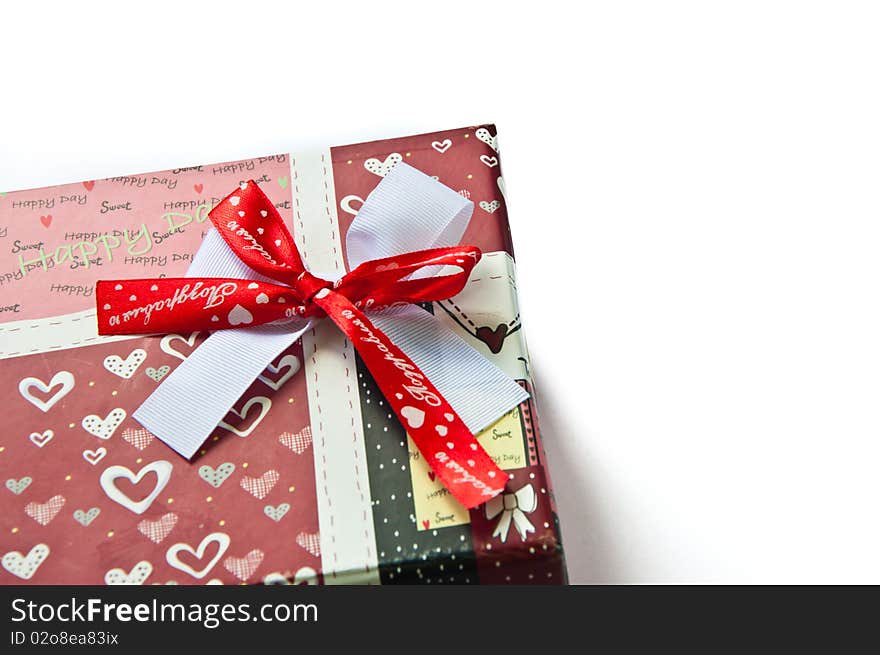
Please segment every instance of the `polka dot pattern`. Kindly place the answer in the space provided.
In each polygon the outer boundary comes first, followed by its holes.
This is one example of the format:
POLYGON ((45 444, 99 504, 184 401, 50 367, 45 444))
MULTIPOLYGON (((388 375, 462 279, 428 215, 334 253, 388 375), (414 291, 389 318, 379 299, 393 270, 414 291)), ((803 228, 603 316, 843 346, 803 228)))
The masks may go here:
POLYGON ((474 584, 478 581, 469 525, 447 527, 439 530, 419 531, 417 527, 410 474, 408 469, 409 455, 406 432, 384 400, 374 380, 359 357, 357 367, 372 499, 377 548, 379 555, 381 580, 383 584, 474 584))
POLYGON ((509 477, 504 494, 512 494, 529 484, 534 490, 537 500, 534 510, 524 514, 535 530, 527 532, 524 538, 514 529, 508 530, 505 543, 493 534, 499 521, 499 516, 487 517, 484 505, 470 511, 473 543, 477 561, 478 572, 481 584, 566 584, 566 574, 557 518, 543 467, 537 466, 507 471, 509 477))

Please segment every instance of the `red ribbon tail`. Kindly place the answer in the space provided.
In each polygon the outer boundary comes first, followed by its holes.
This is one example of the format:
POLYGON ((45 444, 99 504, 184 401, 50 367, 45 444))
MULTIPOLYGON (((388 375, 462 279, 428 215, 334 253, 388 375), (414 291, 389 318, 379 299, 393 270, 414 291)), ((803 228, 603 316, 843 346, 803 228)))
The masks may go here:
POLYGON ((496 496, 503 491, 508 475, 495 463, 454 410, 417 366, 380 330, 344 296, 328 290, 315 296, 315 301, 348 337, 373 375, 380 389, 425 460, 450 492, 463 506, 469 509, 477 506, 496 496))

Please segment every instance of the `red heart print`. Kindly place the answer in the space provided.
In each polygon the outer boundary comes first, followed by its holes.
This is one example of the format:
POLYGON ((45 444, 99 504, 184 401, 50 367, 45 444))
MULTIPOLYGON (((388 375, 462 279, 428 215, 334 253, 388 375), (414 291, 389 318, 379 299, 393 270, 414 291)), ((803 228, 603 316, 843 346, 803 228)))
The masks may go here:
POLYGON ((424 529, 428 529, 430 524, 430 521, 428 520, 423 520, 422 523, 424 529))
POLYGON ((82 183, 84 187, 87 191, 92 191, 95 185, 95 181, 84 181, 82 183))
POLYGON ((203 190, 203 185, 201 184, 194 184, 193 189, 197 192, 195 193, 201 194, 203 190))
POLYGON ((40 217, 40 221, 44 227, 48 228, 52 222, 52 218, 53 218, 51 214, 47 215, 41 215, 40 217))

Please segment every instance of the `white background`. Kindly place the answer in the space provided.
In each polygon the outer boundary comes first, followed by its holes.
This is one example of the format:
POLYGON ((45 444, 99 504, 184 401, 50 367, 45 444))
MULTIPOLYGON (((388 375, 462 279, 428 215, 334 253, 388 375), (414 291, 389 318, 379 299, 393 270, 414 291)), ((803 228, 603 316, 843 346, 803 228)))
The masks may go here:
POLYGON ((9 190, 492 122, 499 126, 524 315, 573 582, 880 582, 878 499, 880 360, 880 83, 880 22, 873 3, 817 2, 520 3, 516 2, 357 3, 141 2, 44 7, 28 2, 5 3, 0 54, 0 188, 9 190))

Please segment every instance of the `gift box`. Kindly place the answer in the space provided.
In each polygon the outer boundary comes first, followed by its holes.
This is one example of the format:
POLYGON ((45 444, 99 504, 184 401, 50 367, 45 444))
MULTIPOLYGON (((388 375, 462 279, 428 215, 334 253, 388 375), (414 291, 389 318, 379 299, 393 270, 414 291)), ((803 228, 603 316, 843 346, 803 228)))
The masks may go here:
MULTIPOLYGON (((6 391, 6 418, 0 441, 0 476, 4 481, 0 519, 1 581, 6 584, 390 584, 561 584, 566 578, 559 527, 545 459, 516 294, 516 276, 495 127, 488 125, 339 147, 311 153, 270 156, 0 194, 0 259, 0 384, 6 391), (353 339, 326 319, 310 325, 240 389, 235 384, 239 346, 203 372, 195 391, 168 382, 209 350, 211 326, 163 333, 161 314, 137 334, 99 334, 98 321, 117 303, 139 303, 127 279, 156 280, 151 290, 215 264, 206 253, 217 232, 216 207, 235 219, 240 195, 254 191, 290 230, 305 267, 315 273, 345 273, 356 259, 351 233, 384 190, 404 177, 404 170, 426 179, 427 194, 451 194, 473 215, 457 242, 482 251, 465 264, 459 291, 416 305, 435 331, 416 334, 410 347, 428 352, 448 334, 455 338, 447 361, 478 355, 523 391, 515 403, 475 432, 478 445, 505 478, 483 501, 466 508, 442 478, 444 472, 413 439, 419 424, 387 394, 353 339), (147 407, 162 395, 156 423, 178 421, 170 430, 195 445, 183 456, 146 426, 147 407), (221 403, 231 388, 235 395, 205 436, 189 426, 211 417, 206 405, 221 403), (102 292, 98 280, 120 280, 102 292)), ((493 387, 459 371, 455 406, 492 400, 493 387)), ((265 278, 253 274, 254 304, 244 314, 251 318, 269 304, 265 278)), ((377 277, 398 263, 372 267, 377 277)), ((315 289, 314 302, 330 289, 315 289)), ((356 303, 369 317, 369 302, 356 303)), ((444 363, 432 367, 442 377, 444 363)))

